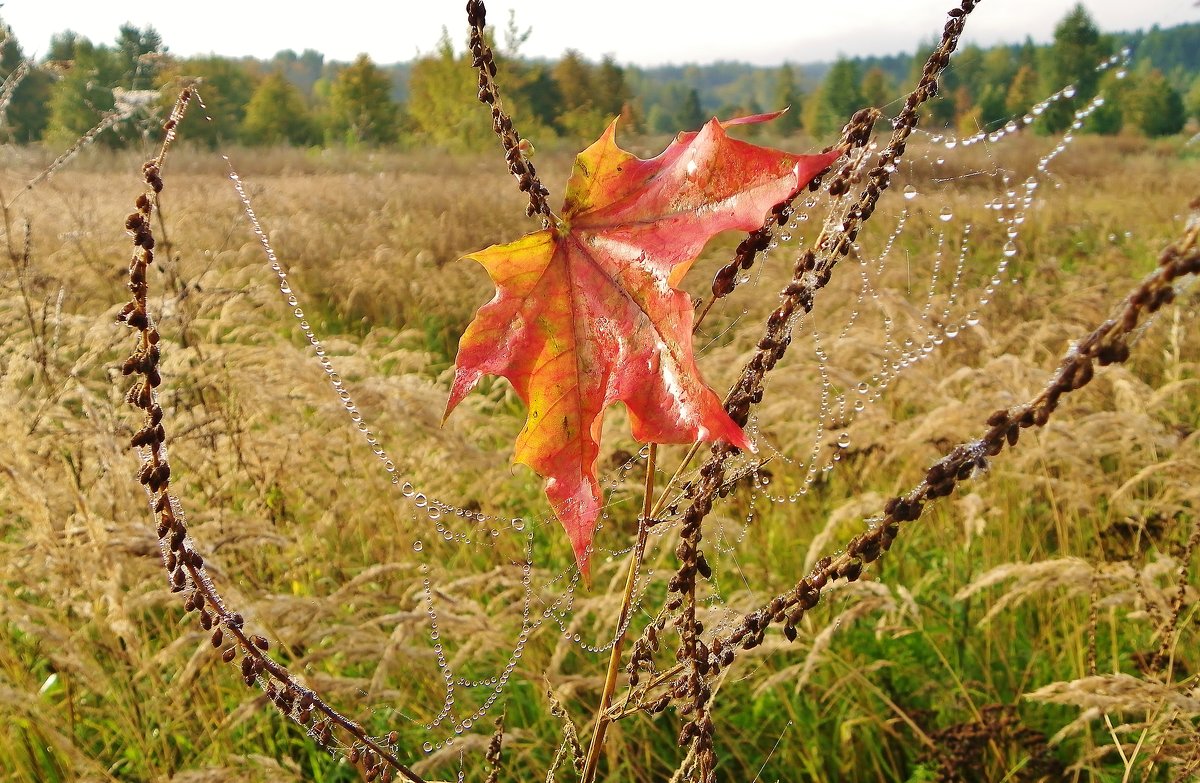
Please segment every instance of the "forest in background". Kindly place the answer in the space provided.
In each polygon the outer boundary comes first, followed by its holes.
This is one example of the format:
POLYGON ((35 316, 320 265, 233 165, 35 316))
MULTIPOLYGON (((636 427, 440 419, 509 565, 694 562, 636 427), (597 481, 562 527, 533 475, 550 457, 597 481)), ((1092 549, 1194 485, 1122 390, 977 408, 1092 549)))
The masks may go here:
MULTIPOLYGON (((380 66, 364 55, 352 63, 328 61, 318 50, 281 51, 272 58, 175 57, 155 29, 123 25, 113 43, 95 43, 68 30, 53 36, 41 60, 27 60, 21 42, 0 22, 6 34, 0 49, 0 79, 16 85, 0 125, 15 143, 70 144, 115 111, 129 115, 101 140, 115 147, 139 138, 148 125, 137 123, 134 109, 147 102, 169 107, 179 84, 198 81, 211 123, 197 113, 186 119, 183 137, 206 145, 435 145, 451 149, 484 149, 493 143, 488 115, 463 99, 477 90, 469 60, 446 32, 431 54, 410 62, 380 66)), ((622 115, 625 129, 644 134, 668 134, 697 127, 712 116, 729 117, 792 107, 773 124, 772 133, 829 137, 857 109, 867 104, 887 108, 918 75, 933 44, 922 46, 913 54, 838 59, 835 63, 787 64, 772 68, 730 62, 649 68, 621 65, 607 57, 597 64, 568 49, 558 61, 528 60, 519 53, 529 34, 510 19, 505 29, 493 32, 504 72, 505 103, 526 135, 540 142, 560 138, 575 144, 594 138, 613 116, 622 115)), ((1102 33, 1081 4, 1059 22, 1052 43, 964 47, 941 82, 942 100, 932 102, 930 125, 966 134, 996 128, 1068 83, 1076 85, 1075 106, 1105 89, 1106 103, 1090 118, 1084 131, 1103 134, 1133 133, 1152 137, 1175 134, 1200 121, 1200 23, 1129 33, 1102 33), (1133 54, 1133 67, 1096 74, 1094 64, 1128 46, 1133 54)), ((1040 117, 1034 128, 1046 133, 1062 132, 1070 122, 1072 102, 1061 102, 1040 117)))

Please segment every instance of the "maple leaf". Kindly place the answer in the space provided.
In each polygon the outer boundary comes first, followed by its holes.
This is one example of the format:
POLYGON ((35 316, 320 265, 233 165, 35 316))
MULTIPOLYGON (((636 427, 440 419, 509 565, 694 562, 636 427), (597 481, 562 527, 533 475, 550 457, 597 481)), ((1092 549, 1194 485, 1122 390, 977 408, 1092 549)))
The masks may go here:
MULTIPOLYGON (((615 120, 598 140, 576 158, 558 224, 508 244, 495 245, 466 257, 481 263, 498 289, 493 300, 481 307, 460 341, 446 417, 485 374, 505 376, 528 407, 527 421, 516 442, 513 459, 543 476, 550 506, 568 534, 581 572, 587 579, 589 548, 603 502, 597 472, 603 414, 608 405, 621 400, 629 412, 633 436, 641 442, 672 443, 724 440, 743 450, 751 447, 740 427, 725 413, 720 399, 702 380, 692 349, 693 306, 688 294, 676 288, 708 240, 721 231, 759 229, 769 208, 796 193, 840 155, 836 152, 810 156, 794 155, 730 138, 715 118, 698 132, 680 133, 661 155, 644 161, 615 145, 615 120)), ((778 115, 759 115, 724 124, 760 122, 778 115)))

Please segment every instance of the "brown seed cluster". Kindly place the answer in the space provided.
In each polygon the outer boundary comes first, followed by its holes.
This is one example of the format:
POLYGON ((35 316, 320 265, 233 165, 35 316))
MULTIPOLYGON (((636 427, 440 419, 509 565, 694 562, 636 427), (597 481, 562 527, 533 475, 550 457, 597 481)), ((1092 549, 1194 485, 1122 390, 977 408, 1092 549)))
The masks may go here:
POLYGON ((1025 763, 1006 780, 1016 781, 1063 780, 1066 771, 1062 763, 1056 757, 1044 734, 1023 724, 1015 707, 1011 705, 992 704, 983 706, 979 711, 979 720, 957 724, 927 733, 935 746, 924 753, 921 760, 937 763, 936 781, 947 783, 963 783, 986 778, 990 770, 986 764, 990 757, 989 745, 994 744, 1000 747, 1018 746, 1028 755, 1025 763))
MULTIPOLYGON (((132 236, 133 250, 128 269, 128 287, 133 297, 117 314, 117 320, 139 333, 134 349, 121 366, 122 375, 137 377, 126 393, 126 401, 143 412, 142 425, 130 439, 130 445, 143 453, 143 462, 137 478, 151 496, 164 560, 169 576, 170 587, 174 592, 192 591, 186 603, 188 609, 202 612, 202 621, 211 625, 212 619, 200 597, 196 595, 196 584, 192 570, 203 567, 203 559, 188 540, 186 526, 177 513, 169 493, 171 471, 164 446, 166 435, 162 424, 163 412, 154 391, 163 382, 158 367, 161 355, 160 335, 147 310, 148 270, 153 263, 155 242, 150 220, 158 193, 162 191, 161 164, 166 147, 164 143, 163 152, 143 166, 143 177, 149 190, 136 198, 135 210, 125 218, 125 229, 132 236)), ((190 90, 183 90, 172 115, 181 114, 192 96, 190 90)))
POLYGON ((484 783, 498 783, 502 760, 502 746, 504 734, 504 714, 500 714, 494 722, 494 730, 485 757, 489 770, 484 783))
MULTIPOLYGON (((769 247, 776 229, 789 221, 794 213, 793 204, 803 190, 799 191, 771 208, 762 227, 750 233, 738 244, 733 258, 715 274, 711 289, 714 300, 728 296, 736 288, 740 273, 749 270, 753 265, 758 255, 769 247)), ((824 176, 829 170, 828 168, 811 179, 807 186, 808 190, 814 192, 820 189, 824 176)))
POLYGON ((545 221, 553 221, 553 214, 547 200, 549 193, 540 180, 533 164, 526 154, 527 143, 522 144, 522 139, 514 126, 510 116, 504 111, 499 90, 495 81, 497 70, 494 54, 485 37, 486 11, 483 0, 468 0, 466 8, 470 30, 469 46, 472 54, 472 64, 478 74, 478 99, 491 108, 493 130, 500 139, 510 171, 517 180, 519 189, 528 195, 529 201, 526 210, 527 216, 541 215, 545 221))
POLYGON ((547 772, 547 780, 553 780, 556 773, 569 756, 574 770, 578 775, 582 775, 585 767, 585 753, 580 741, 577 728, 564 708, 548 686, 546 692, 550 714, 562 723, 563 740, 550 765, 547 772))
MULTIPOLYGON (((681 639, 675 657, 685 668, 671 690, 682 703, 680 713, 693 716, 681 729, 679 740, 680 745, 691 743, 701 781, 711 779, 716 766, 712 745, 712 722, 709 705, 711 690, 707 682, 732 660, 733 649, 712 649, 700 638, 704 627, 696 617, 696 577, 711 578, 711 569, 700 547, 703 523, 717 498, 725 492, 727 459, 737 450, 727 444, 719 443, 711 446, 709 458, 700 470, 700 478, 687 489, 692 502, 684 514, 676 554, 679 564, 668 584, 669 598, 666 605, 668 611, 681 610, 673 621, 681 639)), ((781 304, 768 320, 767 331, 756 352, 727 400, 726 409, 735 422, 744 427, 748 419, 750 405, 761 400, 763 379, 784 354, 790 341, 791 315, 799 300, 790 294, 792 286, 785 290, 781 304)), ((634 644, 629 668, 632 681, 635 685, 639 670, 648 669, 657 643, 657 626, 653 623, 634 644)), ((877 114, 859 112, 852 124, 858 131, 849 136, 853 143, 864 144, 877 114)), ((797 263, 797 276, 812 270, 813 257, 810 251, 797 263)), ((667 705, 658 700, 650 704, 661 711, 667 705)))
POLYGON ((1179 558, 1179 565, 1176 578, 1176 590, 1171 602, 1169 615, 1158 626, 1158 634, 1161 640, 1159 647, 1149 662, 1150 672, 1156 674, 1170 668, 1169 674, 1171 679, 1180 680, 1187 677, 1179 661, 1172 661, 1172 650, 1178 640, 1179 622, 1187 605, 1187 598, 1189 586, 1189 568, 1193 556, 1200 548, 1200 516, 1193 519, 1192 529, 1179 558), (1167 667, 1168 662, 1172 662, 1172 667, 1167 667))
MULTIPOLYGON (((794 214, 793 203, 803 191, 799 191, 773 207, 768 214, 763 226, 749 234, 738 246, 732 259, 715 274, 711 289, 714 300, 728 296, 736 287, 742 272, 749 270, 753 266, 758 254, 767 249, 777 228, 786 224, 794 214)), ((836 147, 845 151, 864 147, 869 143, 871 130, 879 115, 878 110, 864 109, 856 113, 844 130, 842 142, 836 147)), ((845 167, 830 187, 830 194, 836 196, 844 193, 849 170, 845 167)), ((824 175, 831 169, 827 169, 813 178, 807 185, 807 191, 816 192, 822 187, 824 175)), ((823 151, 831 151, 832 147, 823 151)))

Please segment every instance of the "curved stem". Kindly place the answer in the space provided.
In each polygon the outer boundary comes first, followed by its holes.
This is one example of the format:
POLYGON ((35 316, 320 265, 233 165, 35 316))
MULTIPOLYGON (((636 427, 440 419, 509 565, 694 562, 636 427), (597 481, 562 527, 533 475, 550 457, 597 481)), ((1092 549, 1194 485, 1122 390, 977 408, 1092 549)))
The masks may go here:
POLYGON ((629 566, 616 634, 611 652, 601 701, 596 713, 594 732, 580 783, 590 783, 594 781, 607 728, 611 721, 608 712, 615 691, 622 651, 629 623, 636 577, 644 555, 648 534, 648 525, 653 499, 655 468, 658 444, 651 443, 648 455, 643 507, 638 523, 637 539, 629 566))

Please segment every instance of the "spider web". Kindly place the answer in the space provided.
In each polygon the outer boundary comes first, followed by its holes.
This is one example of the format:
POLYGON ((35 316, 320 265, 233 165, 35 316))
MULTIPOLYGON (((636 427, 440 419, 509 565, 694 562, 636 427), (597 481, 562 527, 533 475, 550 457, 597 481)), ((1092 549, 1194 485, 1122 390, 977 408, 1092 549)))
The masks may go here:
MULTIPOLYGON (((919 130, 893 177, 891 224, 880 233, 883 214, 853 247, 830 292, 821 292, 814 314, 798 324, 792 354, 770 380, 771 386, 812 390, 777 403, 769 401, 753 413, 747 429, 760 454, 739 456, 729 473, 728 496, 710 517, 713 573, 702 600, 710 611, 705 628, 718 634, 739 616, 732 604, 756 589, 738 561, 757 516, 797 505, 838 466, 857 442, 854 423, 886 399, 887 390, 950 342, 987 322, 988 309, 1005 287, 1020 285, 1011 268, 1021 256, 1026 221, 1060 185, 1053 166, 1104 99, 1102 92, 1076 112, 1069 131, 1022 177, 1005 161, 1006 141, 1018 136, 1053 104, 1075 97, 1068 85, 997 129, 963 137, 919 130), (915 257, 904 249, 904 238, 912 232, 930 232, 937 246, 931 257, 915 257), (992 224, 972 224, 960 215, 984 206, 992 224), (956 163, 972 147, 982 151, 982 163, 956 163)), ((409 594, 424 631, 404 637, 407 645, 422 644, 429 655, 406 663, 408 677, 429 679, 439 697, 426 704, 391 705, 361 691, 366 707, 386 721, 396 717, 426 732, 422 750, 439 760, 461 753, 459 741, 493 712, 515 674, 529 640, 544 634, 558 636, 557 661, 576 651, 600 666, 613 644, 616 611, 611 590, 585 595, 574 565, 555 568, 539 561, 536 553, 554 548, 561 537, 558 522, 549 514, 512 516, 474 507, 407 476, 369 424, 312 323, 256 211, 243 178, 223 154, 236 193, 288 307, 344 411, 395 490, 395 498, 418 531, 409 544, 420 582, 409 594), (455 606, 468 596, 479 602, 498 601, 508 635, 495 668, 482 671, 469 638, 453 639, 455 606), (453 561, 458 550, 493 553, 496 572, 506 575, 491 586, 449 576, 439 565, 453 561)), ((820 227, 822 214, 838 215, 856 191, 835 199, 822 192, 803 200, 763 257, 697 337, 702 362, 732 363, 765 311, 762 303, 820 227)), ((632 536, 625 532, 640 506, 648 446, 634 454, 620 453, 602 479, 607 503, 596 534, 593 559, 598 564, 622 564, 632 552, 632 536)), ((631 624, 641 624, 655 613, 672 566, 679 502, 667 502, 665 518, 653 526, 644 561, 636 574, 631 624)), ((879 145, 872 143, 854 163, 860 175, 878 163, 879 145)), ((1129 51, 1103 61, 1096 70, 1125 72, 1129 51)), ((682 502, 681 487, 695 476, 695 465, 666 489, 682 502)), ((663 487, 675 466, 667 459, 655 485, 663 487)))

